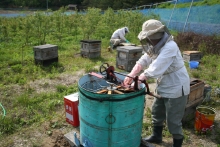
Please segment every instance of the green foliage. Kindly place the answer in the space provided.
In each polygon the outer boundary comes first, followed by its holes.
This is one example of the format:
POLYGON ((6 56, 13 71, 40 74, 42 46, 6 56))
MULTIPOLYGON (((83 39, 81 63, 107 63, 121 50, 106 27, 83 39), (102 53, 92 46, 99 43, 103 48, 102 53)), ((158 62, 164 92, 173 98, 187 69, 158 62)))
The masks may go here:
MULTIPOLYGON (((78 92, 76 72, 79 77, 86 73, 93 71, 99 71, 99 67, 103 62, 115 66, 116 58, 116 51, 108 52, 106 48, 108 47, 110 37, 114 31, 120 27, 128 26, 130 31, 126 37, 133 43, 140 45, 137 36, 141 29, 143 22, 151 18, 159 19, 159 16, 153 14, 146 16, 138 12, 128 11, 120 11, 116 12, 110 8, 102 15, 100 9, 88 9, 87 14, 81 13, 77 13, 73 15, 67 15, 62 13, 67 9, 63 8, 58 11, 51 13, 52 14, 37 12, 33 15, 26 17, 8 18, 10 19, 0 18, 1 25, 0 28, 4 33, 0 33, 0 38, 1 42, 0 47, 0 81, 0 101, 6 109, 7 113, 6 117, 0 120, 0 136, 11 134, 17 131, 23 127, 28 127, 34 124, 40 124, 45 121, 51 120, 58 117, 59 121, 51 122, 51 128, 61 127, 60 121, 63 120, 59 110, 63 110, 63 96, 73 93, 78 92), (53 63, 48 66, 38 65, 34 64, 34 55, 33 46, 41 45, 46 43, 58 45, 59 63, 53 63), (81 47, 80 40, 91 39, 101 40, 102 45, 101 56, 95 59, 83 58, 80 55, 80 49, 81 47), (63 81, 67 81, 72 78, 75 79, 70 83, 64 84, 63 81)), ((219 86, 220 64, 219 55, 209 54, 212 47, 205 42, 201 42, 197 41, 200 51, 205 52, 198 69, 194 70, 190 70, 187 63, 187 68, 190 76, 200 78, 204 80, 214 88, 219 86)), ((144 135, 148 135, 152 132, 151 115, 150 109, 148 107, 146 114, 149 121, 142 124, 145 130, 144 135)), ((180 37, 181 42, 177 45, 191 44, 182 41, 186 40, 180 37)), ((167 128, 165 128, 164 136, 169 136, 167 128)), ((181 35, 174 32, 170 31, 176 35, 181 35)), ((50 128, 47 135, 51 134, 50 128)), ((149 83, 154 81, 149 79, 149 83)))
POLYGON ((57 88, 57 92, 62 93, 66 91, 67 91, 68 87, 67 87, 63 85, 57 85, 56 88, 57 88))
MULTIPOLYGON (((210 5, 214 5, 219 4, 219 0, 203 0, 201 1, 193 2, 193 5, 191 6, 199 6, 210 5)), ((175 4, 176 3, 170 4, 172 3, 163 3, 159 5, 158 4, 158 8, 168 8, 173 9, 175 4)), ((177 3, 175 7, 176 8, 185 8, 190 6, 191 2, 187 2, 189 3, 177 3)))
POLYGON ((89 9, 85 12, 88 13, 83 17, 81 19, 81 26, 83 34, 83 39, 87 40, 88 39, 92 39, 92 35, 96 32, 97 27, 97 23, 98 25, 100 18, 101 20, 101 9, 91 8, 87 8, 89 9))
POLYGON ((11 65, 12 70, 16 73, 17 72, 21 72, 22 70, 22 65, 21 64, 17 64, 12 66, 11 65))
POLYGON ((151 118, 151 111, 149 107, 147 107, 146 110, 146 114, 145 114, 147 118, 151 118))
POLYGON ((9 117, 7 117, 2 118, 4 119, 0 118, 0 135, 5 134, 10 134, 14 133, 14 131, 19 127, 16 123, 19 121, 15 118, 9 117))

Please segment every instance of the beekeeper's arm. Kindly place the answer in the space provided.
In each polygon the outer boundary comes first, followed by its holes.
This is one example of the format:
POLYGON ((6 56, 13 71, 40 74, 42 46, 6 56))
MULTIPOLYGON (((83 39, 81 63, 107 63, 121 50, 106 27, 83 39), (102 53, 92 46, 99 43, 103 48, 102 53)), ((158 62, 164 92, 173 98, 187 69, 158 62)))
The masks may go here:
MULTIPOLYGON (((150 57, 145 53, 146 54, 142 55, 142 57, 137 61, 135 65, 131 71, 128 75, 129 77, 127 77, 124 79, 124 84, 126 85, 130 85, 133 81, 133 79, 131 78, 130 77, 133 77, 133 78, 139 74, 142 69, 146 66, 150 65, 150 64, 152 61, 150 57)), ((145 75, 141 74, 139 77, 140 80, 146 80, 146 79, 145 75)))
POLYGON ((120 29, 119 34, 120 39, 124 41, 125 42, 126 42, 125 33, 125 28, 121 28, 123 29, 120 29))

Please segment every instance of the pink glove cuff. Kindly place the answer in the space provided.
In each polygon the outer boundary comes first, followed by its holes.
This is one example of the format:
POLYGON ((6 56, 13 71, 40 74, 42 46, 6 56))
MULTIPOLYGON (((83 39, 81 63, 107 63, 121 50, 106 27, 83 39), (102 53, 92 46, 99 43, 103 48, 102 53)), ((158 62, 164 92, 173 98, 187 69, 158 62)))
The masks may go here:
POLYGON ((138 63, 136 63, 132 70, 129 74, 129 76, 135 77, 133 76, 135 76, 143 69, 141 65, 138 63))
POLYGON ((147 80, 147 78, 143 72, 139 77, 139 80, 147 80))

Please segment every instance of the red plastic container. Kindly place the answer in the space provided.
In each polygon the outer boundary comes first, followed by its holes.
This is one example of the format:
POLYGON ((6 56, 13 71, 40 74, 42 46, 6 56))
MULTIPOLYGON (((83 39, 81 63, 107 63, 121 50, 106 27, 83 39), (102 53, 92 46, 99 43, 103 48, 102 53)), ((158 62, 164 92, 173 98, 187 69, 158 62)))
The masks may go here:
POLYGON ((79 98, 78 92, 73 94, 65 96, 64 97, 64 103, 66 118, 66 122, 67 122, 73 126, 76 127, 80 126, 79 125, 79 120, 78 105, 78 96, 79 98))

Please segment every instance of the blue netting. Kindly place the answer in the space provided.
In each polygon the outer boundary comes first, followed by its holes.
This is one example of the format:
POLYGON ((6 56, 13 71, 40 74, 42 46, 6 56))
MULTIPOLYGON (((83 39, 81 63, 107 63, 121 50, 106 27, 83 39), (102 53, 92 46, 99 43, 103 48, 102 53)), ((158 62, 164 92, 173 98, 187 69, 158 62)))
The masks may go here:
POLYGON ((183 31, 184 29, 184 32, 188 31, 192 31, 197 33, 209 35, 216 34, 220 35, 220 5, 214 5, 212 6, 202 6, 192 7, 189 14, 189 8, 183 8, 167 9, 158 9, 160 8, 152 9, 147 9, 141 10, 141 12, 147 15, 151 13, 154 13, 159 15, 162 21, 163 21, 167 24, 170 29, 173 29, 179 31, 183 31))
MULTIPOLYGON (((192 2, 192 0, 178 0, 178 3, 187 3, 192 2)), ((203 1, 201 0, 194 0, 194 2, 199 1, 203 1)))

